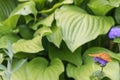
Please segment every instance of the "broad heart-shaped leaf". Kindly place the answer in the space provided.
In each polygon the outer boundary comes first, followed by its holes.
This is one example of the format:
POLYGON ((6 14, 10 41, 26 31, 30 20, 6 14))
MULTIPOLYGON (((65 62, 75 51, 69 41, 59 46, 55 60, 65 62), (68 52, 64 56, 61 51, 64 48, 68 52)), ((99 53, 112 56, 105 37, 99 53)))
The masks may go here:
POLYGON ((109 30, 114 24, 114 21, 112 17, 99 16, 95 16, 87 14, 83 9, 73 6, 69 6, 71 5, 67 6, 62 6, 60 9, 56 10, 55 14, 55 18, 57 23, 57 26, 61 28, 63 39, 66 43, 68 47, 72 52, 74 51, 80 46, 94 39, 98 36, 102 34, 106 34, 109 30))
POLYGON ((39 31, 36 31, 35 36, 33 39, 29 40, 21 39, 14 43, 13 42, 12 48, 13 46, 14 53, 21 52, 35 53, 43 50, 42 41, 42 37, 52 32, 51 31, 48 27, 43 27, 37 30, 39 31))
POLYGON ((60 28, 55 25, 54 24, 51 28, 52 32, 50 35, 47 35, 47 39, 51 42, 53 43, 59 48, 62 41, 62 34, 60 28))
POLYGON ((84 64, 78 67, 76 67, 73 65, 69 64, 67 67, 67 75, 70 77, 72 77, 76 80, 90 80, 90 78, 89 78, 92 74, 94 72, 99 70, 100 72, 101 68, 99 65, 98 65, 94 63, 93 57, 88 56, 88 54, 95 54, 101 52, 105 52, 109 54, 110 54, 110 55, 113 59, 112 58, 112 62, 110 62, 105 66, 103 70, 106 76, 107 77, 111 79, 109 80, 120 80, 119 74, 120 76, 119 70, 120 72, 119 62, 117 61, 118 59, 116 57, 118 56, 116 55, 117 56, 113 55, 116 53, 112 53, 112 52, 108 50, 103 48, 95 47, 96 48, 92 48, 86 51, 83 56, 84 62, 84 64), (117 59, 116 61, 115 59, 117 59))
POLYGON ((115 18, 118 24, 120 24, 120 7, 119 7, 115 9, 115 18))
POLYGON ((19 39, 20 39, 17 35, 13 34, 9 34, 2 36, 0 39, 0 48, 7 48, 7 43, 9 40, 10 43, 14 43, 15 42, 19 39))
POLYGON ((0 22, 6 19, 10 14, 12 10, 16 7, 17 3, 16 2, 18 1, 14 0, 0 0, 0 22))
POLYGON ((90 3, 89 1, 88 5, 93 12, 97 15, 106 15, 107 13, 108 12, 115 7, 119 7, 120 1, 120 0, 90 0, 90 3))
POLYGON ((28 2, 21 4, 16 8, 14 10, 8 18, 0 23, 0 35, 5 34, 11 33, 16 26, 17 23, 20 16, 21 15, 26 16, 24 15, 32 14, 33 13, 36 17, 36 12, 37 14, 35 7, 35 5, 33 1, 29 1, 31 2, 28 2))
POLYGON ((49 55, 50 59, 57 58, 62 59, 60 60, 66 61, 73 64, 77 66, 80 66, 82 63, 81 53, 80 55, 81 51, 81 48, 78 49, 73 53, 69 50, 65 44, 66 43, 62 43, 60 48, 58 48, 51 44, 49 47, 49 55))
POLYGON ((59 75, 64 71, 64 67, 63 64, 60 59, 53 59, 50 63, 45 59, 40 57, 36 57, 38 58, 35 58, 31 61, 30 62, 25 64, 18 70, 12 74, 11 80, 59 80, 59 75))

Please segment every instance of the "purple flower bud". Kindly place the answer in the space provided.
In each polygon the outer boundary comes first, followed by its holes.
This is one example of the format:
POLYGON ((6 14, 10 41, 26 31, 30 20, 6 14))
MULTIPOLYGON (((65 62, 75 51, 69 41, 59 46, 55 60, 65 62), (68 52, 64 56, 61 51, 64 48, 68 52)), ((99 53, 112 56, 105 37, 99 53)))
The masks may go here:
POLYGON ((96 57, 94 57, 94 61, 100 64, 101 66, 105 66, 108 62, 100 58, 96 57))
POLYGON ((120 27, 116 27, 118 26, 111 28, 110 33, 109 31, 108 37, 111 39, 113 39, 117 37, 120 37, 120 27))
POLYGON ((108 62, 102 59, 100 59, 99 62, 101 66, 105 66, 108 62))
POLYGON ((96 57, 94 57, 94 60, 95 62, 99 62, 100 58, 96 57))

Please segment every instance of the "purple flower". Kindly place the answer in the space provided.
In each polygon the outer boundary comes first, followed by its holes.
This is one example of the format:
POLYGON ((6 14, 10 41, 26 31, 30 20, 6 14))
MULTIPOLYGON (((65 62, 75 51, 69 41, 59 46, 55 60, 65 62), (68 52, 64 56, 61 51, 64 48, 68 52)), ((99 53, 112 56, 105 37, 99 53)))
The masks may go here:
POLYGON ((101 66, 105 66, 108 62, 106 60, 96 57, 94 57, 94 60, 97 64, 98 62, 101 66))
POLYGON ((116 27, 118 26, 111 28, 111 29, 108 35, 110 39, 113 39, 117 37, 120 37, 120 27, 116 27))

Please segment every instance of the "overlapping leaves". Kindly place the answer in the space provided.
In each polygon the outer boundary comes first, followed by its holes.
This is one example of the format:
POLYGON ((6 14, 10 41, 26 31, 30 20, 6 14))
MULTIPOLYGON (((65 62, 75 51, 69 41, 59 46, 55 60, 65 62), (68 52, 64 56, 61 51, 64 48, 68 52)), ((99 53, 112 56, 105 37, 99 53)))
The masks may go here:
POLYGON ((0 0, 0 22, 6 19, 7 17, 8 19, 8 17, 12 11, 16 6, 17 5, 17 1, 15 0, 0 0))
POLYGON ((112 80, 118 80, 120 79, 119 74, 120 76, 119 70, 120 70, 119 66, 119 62, 117 61, 120 61, 120 58, 117 57, 120 57, 120 55, 118 55, 108 50, 103 48, 97 48, 99 47, 95 48, 97 47, 93 48, 92 48, 88 50, 84 53, 83 60, 84 58, 84 64, 78 67, 76 67, 73 65, 69 64, 67 68, 67 73, 69 77, 72 77, 76 80, 90 80, 90 76, 91 76, 93 72, 100 70, 101 68, 100 66, 94 63, 93 58, 88 56, 88 54, 92 53, 95 54, 101 52, 106 52, 110 54, 110 56, 114 59, 112 59, 113 61, 107 64, 104 69, 103 71, 105 72, 106 77, 110 78, 112 80))
POLYGON ((69 50, 65 44, 66 43, 62 43, 60 48, 58 48, 52 45, 50 45, 49 51, 49 55, 50 59, 57 58, 62 59, 60 60, 66 61, 75 65, 78 66, 82 64, 81 53, 80 55, 81 51, 81 48, 78 49, 73 53, 69 50))
POLYGON ((38 29, 35 34, 35 37, 33 39, 29 40, 21 39, 17 41, 17 42, 13 44, 13 47, 14 53, 20 52, 24 52, 35 53, 40 51, 43 50, 42 41, 42 37, 46 35, 47 34, 51 33, 51 30, 47 27, 43 27, 39 29, 38 29))
POLYGON ((110 17, 101 16, 97 16, 89 15, 87 12, 80 8, 73 6, 64 6, 60 8, 61 9, 56 10, 55 15, 56 23, 57 21, 57 26, 61 28, 62 32, 63 39, 66 43, 68 47, 72 52, 74 51, 80 46, 94 39, 98 36, 102 34, 106 34, 110 28, 111 27, 114 25, 114 20, 110 17))
POLYGON ((109 11, 115 7, 119 7, 120 1, 120 0, 90 0, 90 3, 89 1, 88 5, 93 12, 97 15, 106 15, 109 11))
POLYGON ((50 63, 45 59, 40 57, 36 57, 38 58, 35 58, 31 61, 30 62, 25 64, 17 71, 12 74, 12 76, 11 80, 59 80, 59 75, 64 71, 64 67, 61 61, 62 60, 57 59, 53 59, 50 63))
POLYGON ((13 29, 16 28, 16 25, 21 14, 22 15, 26 15, 34 13, 32 14, 36 15, 36 11, 34 2, 32 0, 31 2, 27 2, 20 5, 15 9, 14 10, 8 18, 0 23, 0 35, 7 34, 13 32, 13 29))

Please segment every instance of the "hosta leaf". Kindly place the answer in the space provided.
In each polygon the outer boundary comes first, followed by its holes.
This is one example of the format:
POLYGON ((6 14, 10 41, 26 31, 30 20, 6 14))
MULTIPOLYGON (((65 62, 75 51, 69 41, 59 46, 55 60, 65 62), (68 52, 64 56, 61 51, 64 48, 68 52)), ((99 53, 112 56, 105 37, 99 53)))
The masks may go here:
MULTIPOLYGON (((93 53, 93 54, 101 52, 110 52, 109 50, 102 48, 92 48, 88 50, 84 53, 84 57, 83 58, 85 62, 83 63, 85 64, 78 67, 74 67, 76 66, 69 64, 67 68, 67 75, 70 77, 72 77, 76 80, 90 80, 90 78, 89 78, 92 74, 94 72, 99 70, 100 72, 101 68, 99 65, 98 65, 94 63, 93 58, 93 57, 88 56, 88 54, 93 53)), ((111 79, 112 80, 119 80, 120 79, 119 74, 120 76, 119 70, 120 70, 119 66, 119 62, 113 59, 112 58, 112 62, 110 62, 105 66, 103 70, 106 76, 107 77, 111 79)), ((112 53, 109 53, 110 55, 115 54, 111 52, 112 53)))
POLYGON ((2 53, 0 53, 0 64, 4 61, 4 57, 2 53))
POLYGON ((28 0, 17 0, 21 2, 28 1, 30 0, 28 0))
MULTIPOLYGON (((114 53, 111 51, 107 49, 99 47, 95 47, 88 49, 86 52, 86 54, 84 54, 84 60, 87 61, 89 60, 87 60, 88 58, 88 54, 95 53, 105 52, 109 54, 113 59, 120 61, 120 54, 116 53, 114 53)), ((90 58, 90 57, 89 56, 89 58, 90 58)))
POLYGON ((5 35, 0 38, 0 48, 7 48, 7 42, 10 41, 12 43, 16 42, 19 38, 20 39, 17 35, 13 34, 7 34, 9 35, 5 35))
POLYGON ((106 15, 107 13, 108 12, 115 7, 119 7, 120 1, 120 0, 90 0, 89 4, 88 5, 93 12, 97 15, 106 15))
POLYGON ((47 35, 51 33, 52 33, 51 29, 45 26, 44 26, 40 28, 34 33, 33 37, 34 36, 39 36, 37 35, 43 36, 47 35))
POLYGON ((55 47, 54 45, 50 45, 49 50, 49 55, 50 59, 57 58, 62 59, 60 60, 66 61, 73 64, 77 66, 80 66, 82 63, 81 54, 80 56, 81 50, 80 48, 73 53, 69 50, 65 44, 66 43, 62 43, 60 48, 55 47))
POLYGON ((30 1, 32 2, 28 2, 21 4, 16 8, 14 10, 8 18, 4 21, 0 23, 0 35, 4 34, 11 33, 14 28, 15 28, 17 23, 20 16, 21 15, 25 15, 23 16, 30 14, 34 13, 32 14, 36 15, 36 11, 34 2, 30 1))
POLYGON ((36 37, 31 40, 27 40, 23 39, 18 40, 17 42, 13 44, 13 47, 14 53, 20 52, 24 52, 35 53, 40 51, 43 50, 43 49, 41 41, 41 37, 39 36, 36 37))
MULTIPOLYGON (((90 60, 88 66, 87 64, 82 66, 76 67, 73 65, 69 64, 67 68, 67 75, 70 77, 74 78, 76 80, 90 80, 90 78, 89 78, 92 74, 92 73, 101 69, 102 68, 93 62, 90 62, 90 60)), ((105 75, 111 79, 112 80, 119 80, 120 79, 119 76, 120 75, 119 72, 120 68, 119 70, 119 65, 117 61, 114 61, 108 64, 107 65, 104 69, 104 71, 105 75)))
POLYGON ((42 41, 42 37, 52 32, 51 31, 50 29, 46 27, 44 27, 40 28, 37 32, 36 30, 35 37, 33 39, 29 40, 21 39, 14 43, 13 46, 14 53, 21 52, 35 53, 40 51, 43 50, 42 41))
POLYGON ((20 34, 22 38, 26 39, 30 39, 33 38, 33 33, 35 32, 31 29, 30 29, 28 25, 19 25, 19 34, 20 34))
POLYGON ((118 24, 120 24, 120 7, 119 7, 115 9, 115 18, 118 24))
POLYGON ((73 2, 73 0, 65 0, 61 2, 55 4, 51 9, 45 10, 40 11, 40 13, 49 13, 53 11, 57 8, 61 6, 61 5, 68 4, 72 4, 73 2))
POLYGON ((33 0, 36 4, 37 9, 41 10, 42 9, 43 9, 47 1, 48 0, 33 0))
POLYGON ((53 25, 52 24, 54 20, 54 13, 50 15, 44 19, 43 19, 38 22, 33 26, 32 25, 32 29, 36 30, 40 25, 44 25, 49 27, 53 25))
POLYGON ((84 1, 82 0, 74 0, 74 4, 78 6, 84 1))
POLYGON ((11 16, 4 21, 0 23, 0 36, 4 34, 6 34, 11 33, 16 26, 19 16, 20 15, 14 15, 16 16, 11 16))
POLYGON ((47 34, 47 39, 51 42, 53 43, 59 48, 62 41, 62 34, 60 28, 55 25, 53 25, 51 29, 52 29, 52 34, 48 35, 47 34))
POLYGON ((106 34, 109 30, 114 24, 114 22, 113 18, 109 17, 95 16, 87 14, 84 10, 74 6, 64 6, 59 9, 57 11, 56 9, 55 16, 57 22, 57 26, 61 28, 62 32, 63 39, 66 43, 68 47, 72 52, 74 51, 80 46, 84 44, 89 41, 93 40, 94 39, 98 36, 102 34, 106 34))
POLYGON ((16 7, 17 3, 16 2, 18 1, 14 0, 0 0, 0 22, 6 19, 10 14, 15 7, 16 7))
POLYGON ((32 16, 28 15, 24 17, 26 21, 26 24, 30 23, 29 22, 34 20, 34 18, 32 16))
POLYGON ((12 76, 11 80, 59 80, 59 75, 64 71, 64 67, 62 63, 59 59, 54 59, 49 63, 46 59, 38 57, 39 58, 34 58, 33 60, 28 63, 27 63, 24 65, 17 71, 12 74, 12 76))
POLYGON ((30 14, 34 14, 35 17, 37 13, 37 10, 35 8, 35 3, 32 1, 28 1, 30 2, 26 2, 22 4, 21 4, 16 8, 14 10, 11 14, 11 16, 16 15, 25 15, 23 16, 30 14))
POLYGON ((17 71, 21 66, 22 68, 22 65, 28 60, 26 59, 19 59, 21 60, 17 60, 13 62, 12 68, 12 72, 13 72, 17 71))

